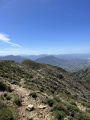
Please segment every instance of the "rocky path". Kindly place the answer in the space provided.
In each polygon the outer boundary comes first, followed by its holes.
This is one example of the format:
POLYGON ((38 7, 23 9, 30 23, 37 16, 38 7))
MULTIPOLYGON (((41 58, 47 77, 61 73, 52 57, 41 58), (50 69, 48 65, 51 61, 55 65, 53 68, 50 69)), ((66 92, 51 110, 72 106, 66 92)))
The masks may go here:
POLYGON ((20 116, 20 120, 52 120, 50 113, 49 115, 50 111, 50 108, 46 105, 41 103, 41 99, 45 99, 44 96, 43 96, 39 93, 36 94, 38 95, 37 99, 35 99, 31 97, 28 96, 30 92, 33 92, 25 88, 17 86, 18 85, 12 85, 12 89, 13 88, 15 93, 19 95, 18 96, 22 99, 23 103, 22 101, 22 106, 20 107, 18 107, 18 112, 20 116), (30 105, 34 107, 35 108, 31 111, 25 109, 29 106, 27 105, 30 105))

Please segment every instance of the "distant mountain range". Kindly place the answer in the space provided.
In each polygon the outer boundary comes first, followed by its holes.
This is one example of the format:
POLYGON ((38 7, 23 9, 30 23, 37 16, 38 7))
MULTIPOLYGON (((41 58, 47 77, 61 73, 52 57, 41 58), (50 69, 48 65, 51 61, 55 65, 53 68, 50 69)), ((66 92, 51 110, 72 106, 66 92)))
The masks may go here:
POLYGON ((82 54, 74 54, 58 55, 48 55, 44 54, 42 55, 26 55, 20 56, 22 55, 15 56, 11 55, 7 56, 2 56, 1 55, 0 60, 14 60, 16 62, 22 63, 23 61, 27 59, 32 60, 39 63, 49 64, 55 66, 61 67, 70 72, 75 72, 83 69, 90 68, 90 54, 84 54, 86 55, 82 54))
POLYGON ((35 60, 35 62, 48 64, 56 66, 60 66, 58 65, 62 66, 62 64, 65 64, 69 61, 66 60, 57 58, 53 56, 44 56, 46 57, 39 58, 35 60))
POLYGON ((53 56, 60 59, 66 59, 67 61, 67 59, 71 60, 76 59, 85 59, 90 58, 90 54, 65 54, 51 55, 45 54, 42 54, 38 55, 19 55, 25 58, 31 59, 32 60, 36 60, 36 59, 48 56, 53 56))
POLYGON ((74 72, 78 71, 82 69, 89 68, 90 66, 90 60, 88 59, 82 58, 68 59, 63 59, 65 58, 61 59, 57 58, 53 56, 45 56, 47 57, 40 58, 35 60, 35 62, 48 64, 56 66, 61 67, 65 69, 70 72, 74 72))
POLYGON ((28 59, 21 56, 7 55, 9 56, 0 56, 0 60, 12 60, 16 62, 19 62, 20 63, 26 59, 28 59))
POLYGON ((39 58, 41 58, 49 55, 45 54, 42 54, 40 55, 20 55, 23 57, 34 61, 35 60, 39 58))

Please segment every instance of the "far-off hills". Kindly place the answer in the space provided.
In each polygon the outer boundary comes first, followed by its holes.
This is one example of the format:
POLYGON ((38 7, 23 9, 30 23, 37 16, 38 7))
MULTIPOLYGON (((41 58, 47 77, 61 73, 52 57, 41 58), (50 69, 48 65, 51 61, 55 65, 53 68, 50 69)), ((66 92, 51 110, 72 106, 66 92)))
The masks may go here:
POLYGON ((20 56, 22 55, 15 56, 11 55, 7 56, 2 56, 1 55, 0 60, 13 60, 20 63, 27 59, 32 60, 39 63, 49 64, 55 66, 60 67, 68 71, 69 72, 75 72, 79 71, 83 69, 90 68, 90 61, 89 57, 90 59, 90 54, 74 54, 58 55, 48 55, 44 54, 42 55, 24 55, 20 56))

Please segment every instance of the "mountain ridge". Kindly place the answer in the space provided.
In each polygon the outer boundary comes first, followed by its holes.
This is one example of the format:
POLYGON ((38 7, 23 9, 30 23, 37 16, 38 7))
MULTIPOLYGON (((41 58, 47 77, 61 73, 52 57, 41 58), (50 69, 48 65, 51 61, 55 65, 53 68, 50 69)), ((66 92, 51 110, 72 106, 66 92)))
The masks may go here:
POLYGON ((3 60, 13 60, 17 62, 22 63, 24 60, 29 59, 36 62, 49 64, 54 66, 61 67, 66 70, 70 72, 75 72, 83 69, 90 68, 90 60, 86 57, 89 57, 89 55, 83 56, 85 57, 80 57, 76 55, 77 57, 75 58, 74 54, 73 56, 71 55, 53 55, 55 56, 51 55, 46 56, 48 55, 38 55, 34 56, 36 55, 28 56, 19 56, 21 55, 15 56, 11 55, 9 56, 1 56, 0 59, 3 60), (36 59, 37 58, 39 59, 36 59))

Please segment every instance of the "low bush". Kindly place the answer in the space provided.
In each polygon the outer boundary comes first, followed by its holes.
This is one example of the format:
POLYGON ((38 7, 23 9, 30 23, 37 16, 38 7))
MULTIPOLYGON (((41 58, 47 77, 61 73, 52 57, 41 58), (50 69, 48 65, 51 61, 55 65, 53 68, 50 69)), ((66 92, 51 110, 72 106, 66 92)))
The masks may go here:
POLYGON ((58 103, 56 102, 53 106, 52 110, 50 111, 57 111, 57 110, 65 112, 67 114, 69 114, 66 106, 62 103, 58 103))
POLYGON ((79 108, 77 106, 69 104, 67 104, 67 109, 72 117, 73 117, 76 112, 79 112, 79 108))
POLYGON ((83 102, 82 105, 86 107, 89 107, 90 109, 90 103, 86 102, 83 102))
POLYGON ((56 102, 52 99, 47 98, 46 101, 46 102, 51 108, 54 104, 56 102))
POLYGON ((0 109, 2 109, 8 106, 1 100, 0 101, 0 109))
POLYGON ((60 98, 56 96, 55 95, 53 99, 57 102, 61 102, 60 98))
POLYGON ((7 107, 8 108, 1 109, 0 112, 0 120, 15 120, 15 118, 12 112, 12 109, 11 109, 7 107))
POLYGON ((22 104, 22 100, 19 98, 15 98, 13 103, 17 105, 17 106, 21 106, 22 104))
POLYGON ((11 100, 11 96, 7 96, 6 98, 7 100, 11 100))
POLYGON ((10 86, 11 85, 6 85, 6 83, 2 81, 0 81, 0 91, 5 91, 12 92, 12 90, 10 86))
POLYGON ((0 82, 0 91, 4 91, 7 90, 7 87, 5 83, 1 81, 0 82))
POLYGON ((79 116, 78 120, 90 120, 90 114, 84 113, 86 112, 81 112, 79 115, 79 116))
POLYGON ((39 88, 40 92, 44 92, 44 88, 40 88, 40 90, 39 88))
POLYGON ((50 89, 50 91, 53 95, 55 92, 55 90, 54 89, 50 89))
POLYGON ((37 98, 37 94, 34 92, 33 92, 28 95, 36 99, 37 98))
POLYGON ((6 93, 5 92, 3 96, 6 97, 9 95, 6 93))
POLYGON ((76 103, 77 102, 72 101, 69 103, 75 106, 77 106, 76 103))
POLYGON ((58 111, 55 111, 52 113, 54 117, 58 120, 63 120, 61 119, 65 118, 66 114, 65 112, 57 110, 58 111))
MULTIPOLYGON (((90 114, 85 113, 87 112, 82 112, 80 111, 75 117, 74 115, 75 120, 86 120, 90 120, 90 114)), ((73 118, 70 120, 74 120, 73 118)))
POLYGON ((3 95, 0 95, 0 101, 3 100, 4 100, 4 99, 3 95))
POLYGON ((12 92, 11 86, 9 84, 7 87, 7 91, 10 92, 12 92))
POLYGON ((16 118, 15 109, 12 107, 7 106, 4 102, 0 101, 0 120, 16 120, 16 118))

